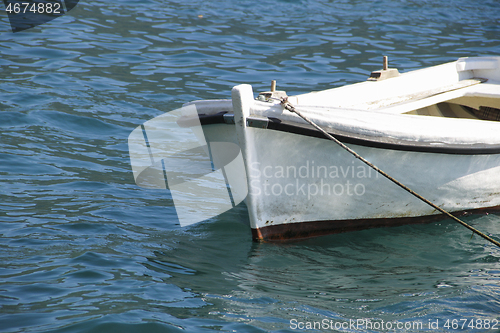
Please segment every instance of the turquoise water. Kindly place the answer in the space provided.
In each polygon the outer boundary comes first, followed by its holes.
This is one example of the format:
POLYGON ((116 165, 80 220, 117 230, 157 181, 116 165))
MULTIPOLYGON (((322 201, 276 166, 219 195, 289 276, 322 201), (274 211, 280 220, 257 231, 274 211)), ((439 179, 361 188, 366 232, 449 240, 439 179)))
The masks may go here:
MULTIPOLYGON (((142 189, 135 185, 129 162, 127 136, 142 123, 191 100, 229 98, 233 85, 251 83, 256 91, 268 90, 271 79, 278 80, 278 88, 293 94, 334 87, 365 80, 371 71, 380 68, 382 56, 388 54, 391 64, 402 72, 451 61, 463 56, 500 55, 500 3, 496 0, 416 1, 406 0, 354 1, 193 1, 81 1, 70 13, 44 25, 13 35, 5 13, 0 15, 0 332, 294 332, 307 323, 327 321, 331 326, 301 331, 398 332, 500 331, 500 323, 493 329, 494 320, 500 320, 500 251, 450 220, 424 225, 361 231, 287 244, 252 244, 244 205, 203 223, 181 229, 170 196, 164 191, 142 189), (402 329, 346 325, 359 319, 403 324, 402 329), (422 327, 408 328, 412 323, 422 323, 422 327), (459 328, 448 327, 454 321, 459 328)), ((500 239, 500 214, 464 217, 468 223, 500 239)))

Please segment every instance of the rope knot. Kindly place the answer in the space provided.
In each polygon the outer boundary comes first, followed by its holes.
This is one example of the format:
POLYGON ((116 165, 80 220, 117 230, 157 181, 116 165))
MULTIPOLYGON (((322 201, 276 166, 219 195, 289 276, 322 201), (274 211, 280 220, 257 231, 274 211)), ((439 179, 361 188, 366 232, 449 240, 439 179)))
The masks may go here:
POLYGON ((288 100, 288 96, 284 96, 286 97, 282 97, 280 100, 281 105, 286 109, 291 112, 295 112, 295 108, 294 107, 288 100))

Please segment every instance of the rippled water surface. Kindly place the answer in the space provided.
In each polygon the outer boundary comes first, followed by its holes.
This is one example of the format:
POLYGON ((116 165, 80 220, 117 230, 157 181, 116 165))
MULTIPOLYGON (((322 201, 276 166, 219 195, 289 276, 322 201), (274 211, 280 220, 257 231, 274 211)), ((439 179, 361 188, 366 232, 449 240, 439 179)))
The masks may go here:
MULTIPOLYGON (((244 205, 195 226, 180 228, 169 193, 136 187, 129 163, 127 137, 139 124, 192 100, 228 98, 233 85, 251 83, 256 91, 268 90, 270 80, 277 79, 279 88, 293 94, 334 87, 365 80, 371 71, 380 68, 382 55, 389 55, 391 64, 402 72, 447 62, 465 56, 500 55, 500 3, 496 0, 445 0, 316 1, 308 0, 244 1, 81 1, 70 13, 44 25, 13 34, 4 11, 0 18, 0 332, 212 332, 293 332, 290 321, 309 322, 324 320, 341 323, 364 318, 379 322, 424 323, 423 331, 451 331, 444 328, 445 320, 500 320, 500 251, 447 219, 433 224, 354 232, 280 245, 252 243, 244 205), (427 323, 438 321, 439 330, 430 329, 427 323)), ((468 216, 467 222, 499 238, 500 215, 468 216)), ((347 327, 341 331, 385 331, 377 329, 347 327)))

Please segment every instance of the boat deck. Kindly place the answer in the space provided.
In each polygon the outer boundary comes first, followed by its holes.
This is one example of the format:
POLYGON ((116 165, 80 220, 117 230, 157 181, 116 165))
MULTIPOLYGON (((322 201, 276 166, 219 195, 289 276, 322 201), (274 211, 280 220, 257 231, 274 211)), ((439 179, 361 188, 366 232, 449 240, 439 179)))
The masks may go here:
MULTIPOLYGON (((490 57, 488 58, 464 58, 455 62, 403 74, 397 77, 377 82, 370 81, 332 89, 289 97, 289 101, 295 105, 304 107, 309 106, 338 108, 348 110, 366 110, 394 114, 411 114, 441 116, 453 116, 453 112, 427 112, 423 109, 445 102, 478 109, 482 106, 500 109, 500 58, 490 57)), ((475 118, 475 116, 465 112, 457 112, 455 116, 467 118, 475 118)))

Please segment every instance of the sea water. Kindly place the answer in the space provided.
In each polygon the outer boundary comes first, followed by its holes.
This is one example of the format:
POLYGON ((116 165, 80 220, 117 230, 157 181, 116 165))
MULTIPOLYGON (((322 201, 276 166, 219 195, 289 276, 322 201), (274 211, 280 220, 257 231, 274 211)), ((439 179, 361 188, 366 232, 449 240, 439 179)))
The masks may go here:
MULTIPOLYGON (((500 250, 447 218, 431 224, 360 231, 283 244, 253 244, 244 204, 219 216, 182 229, 169 192, 139 188, 135 183, 130 165, 127 139, 134 127, 192 100, 230 98, 231 87, 244 83, 252 84, 255 92, 268 90, 272 79, 290 95, 331 88, 366 80, 370 72, 381 68, 383 55, 389 56, 390 66, 404 72, 456 60, 460 57, 500 55, 500 2, 496 0, 426 0, 332 1, 320 0, 230 1, 81 1, 68 14, 34 28, 13 34, 5 11, 0 20, 0 332, 17 332, 393 332, 500 331, 500 250)), ((495 238, 500 239, 500 215, 467 216, 464 220, 495 238)))

